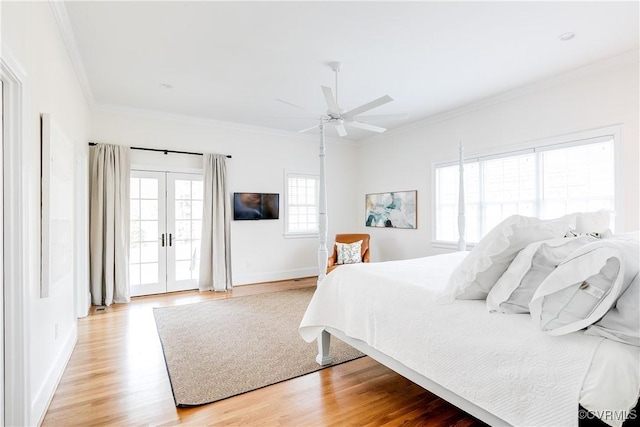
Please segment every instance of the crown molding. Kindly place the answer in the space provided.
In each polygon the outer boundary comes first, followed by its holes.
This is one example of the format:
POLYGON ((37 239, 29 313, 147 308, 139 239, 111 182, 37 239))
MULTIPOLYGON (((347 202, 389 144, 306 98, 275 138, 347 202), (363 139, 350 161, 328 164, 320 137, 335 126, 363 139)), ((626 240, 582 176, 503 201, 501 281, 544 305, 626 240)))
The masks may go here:
MULTIPOLYGON (((94 103, 91 111, 128 116, 142 117, 156 120, 169 121, 198 126, 235 130, 279 136, 291 137, 308 141, 318 141, 318 135, 312 134, 305 134, 267 127, 257 126, 234 122, 225 121, 208 118, 178 114, 148 109, 124 106, 114 104, 94 103)), ((331 137, 325 137, 326 141, 339 145, 358 146, 357 142, 348 140, 344 140, 331 137)))
POLYGON ((63 1, 53 0, 48 1, 63 39, 68 54, 84 95, 86 101, 91 108, 95 103, 87 75, 78 48, 75 35, 72 27, 63 1))
POLYGON ((380 135, 375 135, 361 140, 361 145, 366 145, 380 141, 387 140, 388 138, 416 130, 450 119, 495 105, 539 91, 563 84, 570 81, 601 73, 611 69, 627 65, 638 64, 640 55, 640 50, 635 49, 625 53, 577 68, 510 90, 446 111, 432 115, 426 118, 386 132, 380 135))

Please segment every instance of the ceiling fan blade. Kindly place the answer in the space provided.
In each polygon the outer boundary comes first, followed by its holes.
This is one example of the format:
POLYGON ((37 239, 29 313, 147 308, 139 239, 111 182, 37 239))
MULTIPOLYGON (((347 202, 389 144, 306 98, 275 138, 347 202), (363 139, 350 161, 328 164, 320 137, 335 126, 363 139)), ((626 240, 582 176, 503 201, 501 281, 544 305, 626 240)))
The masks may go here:
POLYGON ((287 101, 279 98, 274 98, 275 101, 285 104, 289 106, 303 110, 306 109, 303 107, 298 105, 287 101))
POLYGON ((357 121, 350 121, 346 123, 349 125, 349 126, 374 132, 381 133, 385 132, 387 129, 380 127, 357 121))
POLYGON ((335 99, 332 92, 331 88, 325 86, 321 86, 324 95, 330 112, 337 114, 339 114, 339 109, 335 99))
POLYGON ((298 131, 298 133, 304 133, 310 131, 319 127, 319 125, 317 125, 298 131))
POLYGON ((340 137, 343 137, 347 135, 347 132, 343 124, 339 123, 335 125, 335 128, 337 132, 340 137))
POLYGON ((403 113, 405 114, 391 114, 369 115, 359 115, 358 118, 359 121, 378 120, 404 120, 408 118, 408 113, 403 113))
POLYGON ((392 101, 394 99, 387 95, 379 98, 375 100, 352 109, 341 115, 346 119, 351 119, 356 116, 365 112, 383 105, 392 101))

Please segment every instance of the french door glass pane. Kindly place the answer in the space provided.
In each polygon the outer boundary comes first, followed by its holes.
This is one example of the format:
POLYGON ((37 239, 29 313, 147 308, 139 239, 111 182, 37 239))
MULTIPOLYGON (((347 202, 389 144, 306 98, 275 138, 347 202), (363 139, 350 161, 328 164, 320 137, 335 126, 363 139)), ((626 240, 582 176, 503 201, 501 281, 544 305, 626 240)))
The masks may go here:
POLYGON ((173 242, 174 248, 174 268, 176 281, 197 279, 199 272, 199 259, 201 226, 203 187, 200 177, 195 177, 191 179, 184 179, 175 179, 174 222, 175 237, 173 242))
POLYGON ((132 176, 130 180, 130 248, 129 267, 130 285, 134 286, 154 284, 159 282, 160 277, 159 240, 161 224, 161 219, 159 209, 159 178, 142 176, 132 176))
POLYGON ((203 200, 203 182, 200 180, 193 180, 195 181, 191 181, 191 188, 192 194, 191 196, 192 200, 203 200))
POLYGON ((149 199, 156 199, 157 201, 158 195, 158 180, 151 178, 140 178, 140 198, 149 199))
POLYGON ((129 268, 130 280, 130 284, 131 286, 140 285, 140 264, 138 263, 130 263, 129 268))
POLYGON ((141 279, 140 284, 146 284, 157 283, 159 278, 158 275, 158 267, 159 267, 158 263, 145 263, 140 265, 141 279))

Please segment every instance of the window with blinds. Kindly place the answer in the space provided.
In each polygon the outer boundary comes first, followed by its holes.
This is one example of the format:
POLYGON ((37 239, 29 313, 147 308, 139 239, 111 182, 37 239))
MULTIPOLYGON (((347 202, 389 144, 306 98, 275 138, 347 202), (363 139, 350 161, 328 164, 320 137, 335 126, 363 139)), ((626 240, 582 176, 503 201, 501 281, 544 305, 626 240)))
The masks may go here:
MULTIPOLYGON (((471 243, 477 242, 490 230, 508 216, 515 214, 540 217, 544 219, 558 217, 571 212, 605 210, 615 211, 615 177, 614 136, 606 136, 567 143, 535 147, 530 149, 465 160, 464 170, 465 192, 466 240, 471 243)), ((459 175, 458 164, 435 165, 435 241, 453 242, 458 240, 457 224, 459 175)))
POLYGON ((285 234, 290 236, 301 235, 317 234, 319 230, 319 176, 314 174, 295 173, 286 172, 286 189, 285 234))

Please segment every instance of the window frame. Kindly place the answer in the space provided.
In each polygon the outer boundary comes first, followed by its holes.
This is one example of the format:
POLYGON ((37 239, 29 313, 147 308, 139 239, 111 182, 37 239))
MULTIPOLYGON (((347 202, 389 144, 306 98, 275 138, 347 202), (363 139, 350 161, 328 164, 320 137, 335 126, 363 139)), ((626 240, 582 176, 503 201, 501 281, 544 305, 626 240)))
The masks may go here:
MULTIPOLYGON (((624 223, 624 215, 622 210, 623 202, 622 197, 623 193, 622 182, 622 124, 593 129, 515 144, 493 149, 475 152, 464 156, 464 164, 478 162, 497 158, 514 156, 523 154, 532 153, 539 155, 545 151, 567 148, 595 143, 598 139, 607 138, 613 138, 614 156, 614 204, 617 223, 624 223)), ((452 241, 436 240, 437 188, 437 168, 455 165, 459 163, 459 159, 453 160, 447 160, 431 162, 431 218, 431 246, 435 248, 450 249, 457 249, 457 242, 452 241)), ((538 194, 541 190, 537 188, 540 181, 540 167, 539 163, 536 172, 536 186, 538 194)), ((475 243, 466 243, 469 249, 474 247, 475 243)), ((538 216, 540 206, 536 203, 535 209, 538 216)))
POLYGON ((306 172, 291 170, 284 170, 284 213, 283 236, 286 238, 317 238, 319 235, 319 197, 320 177, 319 173, 306 172), (318 219, 318 230, 313 232, 307 231, 298 232, 294 231, 289 231, 288 227, 289 225, 289 211, 290 207, 289 202, 290 198, 289 189, 289 179, 293 178, 315 179, 317 184, 317 197, 315 206, 317 211, 318 219))

